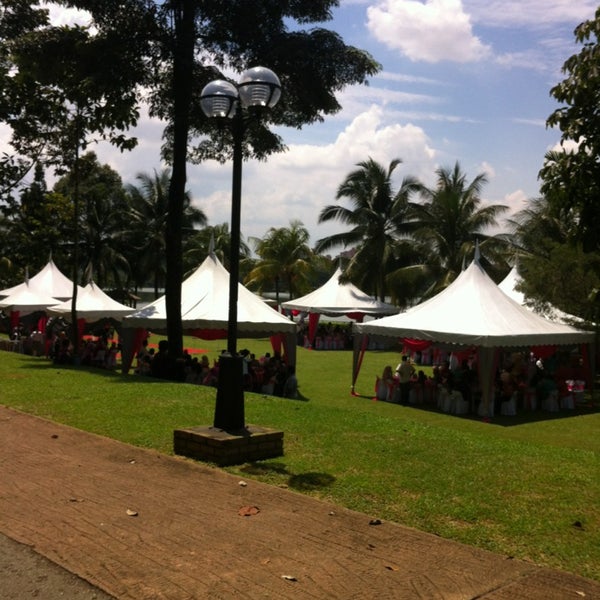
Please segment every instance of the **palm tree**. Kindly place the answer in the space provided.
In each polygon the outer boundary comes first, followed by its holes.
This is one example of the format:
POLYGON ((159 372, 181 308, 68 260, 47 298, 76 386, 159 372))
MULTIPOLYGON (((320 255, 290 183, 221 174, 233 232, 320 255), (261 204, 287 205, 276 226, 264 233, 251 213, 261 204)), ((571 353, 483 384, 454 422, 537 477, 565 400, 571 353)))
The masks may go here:
POLYGON ((83 243, 81 254, 82 265, 86 265, 84 272, 83 283, 88 283, 93 278, 100 288, 113 285, 120 289, 124 284, 125 277, 129 275, 129 264, 118 242, 123 224, 122 218, 124 206, 123 200, 119 198, 97 197, 87 203, 86 226, 82 233, 83 243))
POLYGON ((490 228, 497 225, 497 217, 508 209, 503 205, 491 205, 483 206, 480 194, 483 186, 488 181, 485 174, 479 174, 469 184, 457 161, 453 169, 440 168, 436 171, 437 179, 436 186, 430 189, 424 186, 419 190, 425 202, 414 204, 411 208, 411 217, 415 223, 414 236, 420 247, 423 254, 423 267, 429 276, 429 288, 425 291, 424 296, 433 295, 451 283, 458 275, 467 261, 472 259, 477 241, 482 255, 496 260, 501 254, 506 252, 506 239, 486 233, 490 228))
MULTIPOLYGON (((200 230, 195 230, 184 244, 183 256, 184 262, 184 272, 188 275, 196 269, 207 256, 211 243, 213 244, 214 252, 216 256, 225 267, 229 269, 230 246, 231 238, 228 222, 213 226, 207 226, 200 230)), ((250 247, 240 238, 240 269, 243 270, 243 266, 250 255, 250 247)))
MULTIPOLYGON (((128 215, 129 227, 123 232, 133 251, 129 260, 134 274, 136 287, 148 282, 148 276, 152 275, 155 297, 159 296, 159 289, 164 281, 166 272, 166 242, 165 235, 168 210, 168 194, 171 175, 170 170, 164 168, 159 174, 155 169, 152 176, 144 173, 139 173, 135 178, 140 182, 138 186, 131 185, 127 186, 130 203, 128 215)), ((186 192, 184 207, 183 238, 192 234, 195 225, 204 225, 207 219, 202 211, 192 207, 190 195, 186 192)))
MULTIPOLYGON (((100 287, 115 286, 120 287, 129 273, 129 265, 123 253, 124 248, 119 243, 120 233, 125 222, 124 217, 127 207, 121 176, 109 166, 101 164, 94 152, 88 152, 79 158, 76 172, 69 172, 55 183, 52 194, 43 193, 45 186, 42 172, 36 174, 39 182, 37 194, 35 189, 30 189, 28 197, 23 197, 25 213, 40 212, 45 204, 47 212, 59 212, 55 208, 60 201, 60 195, 72 202, 76 195, 81 205, 81 210, 72 205, 73 216, 69 220, 71 231, 64 245, 68 247, 74 240, 80 240, 77 250, 78 264, 85 267, 83 279, 77 283, 86 283, 93 277, 100 287), (73 220, 76 212, 79 216, 77 223, 73 220)), ((46 220, 50 231, 56 236, 52 221, 46 220)))
POLYGON ((546 254, 547 246, 550 241, 559 244, 577 241, 577 220, 569 208, 557 203, 549 203, 545 196, 529 200, 527 208, 523 209, 506 221, 513 231, 513 239, 519 255, 526 256, 540 256, 546 254))
POLYGON ((311 271, 311 262, 314 254, 308 245, 309 233, 300 221, 292 220, 289 227, 275 228, 270 228, 265 237, 261 239, 255 238, 249 238, 255 247, 255 251, 259 257, 254 267, 245 279, 245 283, 261 292, 269 285, 274 285, 277 305, 279 304, 280 282, 285 282, 289 295, 289 300, 293 298, 295 293, 305 290, 307 279, 311 271))
POLYGON ((407 220, 410 195, 419 189, 419 184, 415 178, 409 176, 403 179, 398 190, 394 191, 392 187, 392 175, 397 166, 401 163, 400 159, 393 159, 387 168, 370 158, 357 165, 358 169, 352 171, 340 185, 337 191, 336 199, 348 198, 352 206, 328 205, 319 214, 319 223, 336 220, 351 227, 349 231, 333 235, 319 240, 316 245, 316 252, 322 252, 340 245, 347 247, 356 247, 345 271, 346 276, 363 289, 377 296, 383 301, 387 292, 386 275, 397 267, 397 260, 402 248, 401 241, 410 233, 410 225, 407 220))

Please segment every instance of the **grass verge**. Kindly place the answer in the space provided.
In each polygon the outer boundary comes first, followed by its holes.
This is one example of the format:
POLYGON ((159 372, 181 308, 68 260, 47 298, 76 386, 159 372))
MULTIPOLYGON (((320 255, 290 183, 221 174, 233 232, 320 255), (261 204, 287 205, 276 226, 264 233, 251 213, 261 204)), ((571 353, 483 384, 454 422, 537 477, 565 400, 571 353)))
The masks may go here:
MULTIPOLYGON (((283 485, 382 519, 390 520, 475 546, 600 580, 600 411, 588 408, 555 414, 541 412, 484 421, 476 418, 449 416, 436 411, 371 401, 375 376, 388 364, 395 365, 400 357, 395 352, 367 352, 356 388, 363 396, 350 396, 351 352, 337 351, 317 352, 298 348, 297 368, 302 400, 289 400, 255 394, 246 394, 246 422, 284 430, 285 457, 226 469, 231 472, 275 485, 283 485)), ((212 424, 215 390, 92 369, 57 366, 42 358, 2 352, 0 364, 0 401, 4 405, 132 444, 171 453, 174 428, 212 424)), ((189 347, 203 348, 214 359, 223 343, 185 338, 189 347)), ((240 340, 239 347, 246 347, 258 355, 271 349, 267 340, 240 340)))

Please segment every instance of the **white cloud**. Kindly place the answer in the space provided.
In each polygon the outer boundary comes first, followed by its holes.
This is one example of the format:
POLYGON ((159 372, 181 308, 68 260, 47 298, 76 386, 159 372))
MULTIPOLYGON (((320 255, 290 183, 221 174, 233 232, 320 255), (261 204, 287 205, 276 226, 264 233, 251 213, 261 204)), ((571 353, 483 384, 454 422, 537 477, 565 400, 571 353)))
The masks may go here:
POLYGON ((552 151, 560 152, 573 153, 579 152, 580 141, 568 140, 558 142, 552 147, 552 151))
POLYGON ((88 12, 72 8, 66 8, 50 2, 44 2, 40 5, 49 10, 49 18, 52 25, 57 26, 70 26, 77 25, 86 26, 90 24, 91 20, 90 14, 88 12))
MULTIPOLYGON (((274 156, 265 162, 249 161, 243 166, 242 232, 244 236, 262 237, 269 227, 287 226, 292 219, 299 219, 311 233, 311 243, 343 229, 337 222, 318 225, 318 215, 325 206, 336 202, 335 197, 338 186, 356 165, 370 157, 386 166, 396 157, 404 161, 395 172, 398 186, 403 177, 409 175, 425 178, 433 172, 436 153, 423 130, 415 125, 386 125, 383 120, 384 114, 380 107, 374 106, 352 120, 331 144, 291 144, 287 153, 274 156)), ((190 167, 190 187, 194 192, 195 203, 205 211, 211 224, 230 222, 231 164, 221 165, 206 163, 197 167, 190 167)))
POLYGON ((592 18, 597 7, 597 0, 591 0, 490 0, 483 2, 479 0, 464 0, 465 8, 476 22, 491 26, 513 27, 522 26, 540 27, 568 22, 580 22, 592 18))
POLYGON ((493 180, 496 176, 496 172, 493 166, 489 163, 485 161, 479 165, 478 170, 477 168, 478 173, 484 173, 489 181, 493 180))
POLYGON ((412 61, 423 61, 433 63, 444 61, 451 61, 463 63, 477 61, 487 57, 490 53, 490 47, 486 45, 473 33, 469 15, 463 9, 461 0, 427 0, 423 2, 416 0, 385 0, 367 9, 368 27, 371 33, 381 42, 392 48, 399 50, 412 61))
POLYGON ((419 84, 423 83, 433 85, 446 85, 446 84, 438 80, 425 77, 391 72, 384 70, 374 76, 374 80, 391 81, 405 83, 415 83, 419 84))
POLYGON ((162 143, 162 136, 165 124, 157 119, 149 119, 146 105, 140 108, 140 117, 139 124, 135 129, 128 131, 127 134, 138 138, 138 146, 131 152, 122 152, 107 143, 101 143, 97 145, 91 145, 86 149, 96 153, 100 163, 107 164, 119 174, 125 183, 135 184, 135 178, 140 171, 151 175, 155 169, 158 173, 163 167, 160 160, 160 150, 162 143))

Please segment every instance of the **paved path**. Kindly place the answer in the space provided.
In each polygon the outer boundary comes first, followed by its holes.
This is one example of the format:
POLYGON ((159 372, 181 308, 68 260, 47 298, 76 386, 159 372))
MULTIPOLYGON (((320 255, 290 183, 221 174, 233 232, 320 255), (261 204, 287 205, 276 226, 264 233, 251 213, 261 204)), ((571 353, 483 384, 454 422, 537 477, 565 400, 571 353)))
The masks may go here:
POLYGON ((389 522, 372 524, 376 516, 361 514, 284 489, 241 479, 183 458, 166 456, 0 407, 0 533, 29 546, 44 557, 118 599, 326 599, 440 599, 531 600, 600 599, 600 583, 462 545, 389 522))

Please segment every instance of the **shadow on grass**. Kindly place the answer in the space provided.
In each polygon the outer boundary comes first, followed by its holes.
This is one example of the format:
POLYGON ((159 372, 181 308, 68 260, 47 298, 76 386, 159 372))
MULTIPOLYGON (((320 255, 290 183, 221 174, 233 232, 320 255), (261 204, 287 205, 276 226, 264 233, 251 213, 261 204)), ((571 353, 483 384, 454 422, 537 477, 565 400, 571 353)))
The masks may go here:
POLYGON ((326 473, 321 473, 309 472, 304 474, 293 475, 290 477, 288 485, 292 488, 303 491, 307 491, 325 488, 331 485, 335 482, 335 477, 326 473))
MULTIPOLYGON (((600 413, 600 403, 596 399, 593 403, 588 396, 585 403, 579 404, 572 410, 561 409, 557 412, 550 412, 541 410, 529 411, 520 410, 515 416, 496 415, 490 418, 486 418, 473 413, 462 415, 451 415, 443 412, 435 406, 423 404, 398 407, 410 410, 418 410, 445 415, 455 418, 483 422, 502 427, 513 427, 534 422, 546 421, 571 418, 600 413)), ((20 368, 25 369, 82 371, 112 378, 114 383, 133 384, 173 384, 179 382, 132 374, 124 375, 121 371, 119 366, 114 369, 104 369, 87 365, 71 365, 55 364, 47 358, 25 355, 27 359, 20 368)), ((354 397, 361 398, 373 402, 373 396, 354 393, 354 397)), ((300 392, 295 400, 307 402, 311 400, 300 392)), ((377 401, 386 404, 391 404, 383 401, 377 401)))
POLYGON ((487 424, 504 427, 513 427, 536 422, 566 419, 599 413, 600 411, 600 405, 589 402, 584 404, 579 404, 572 410, 562 409, 557 412, 550 412, 539 409, 534 411, 528 410, 520 410, 515 416, 499 415, 492 417, 483 417, 473 413, 461 415, 455 415, 443 412, 435 406, 421 405, 411 405, 406 408, 434 413, 454 418, 489 423, 487 424))
MULTIPOLYGON (((43 357, 36 357, 26 355, 29 359, 20 367, 24 369, 79 371, 90 373, 101 376, 113 378, 115 383, 135 384, 185 383, 175 380, 167 380, 144 375, 140 375, 132 372, 127 374, 122 373, 120 365, 111 369, 105 369, 89 365, 55 364, 50 360, 43 357)), ((286 398, 291 401, 309 402, 310 398, 303 395, 299 390, 297 398, 286 398)), ((245 392, 254 394, 257 396, 272 397, 259 392, 245 392)))
POLYGON ((169 383, 177 383, 179 382, 132 374, 124 375, 119 368, 111 369, 105 369, 88 365, 55 364, 51 361, 47 360, 40 361, 40 357, 31 357, 31 360, 23 364, 21 368, 26 369, 61 371, 84 372, 104 377, 109 377, 113 379, 115 383, 142 383, 146 384, 169 383))
POLYGON ((310 472, 298 474, 290 473, 287 467, 284 463, 276 462, 255 462, 242 466, 241 471, 249 475, 266 477, 273 476, 281 476, 288 479, 284 482, 291 488, 300 491, 309 491, 321 489, 328 487, 335 482, 335 477, 330 474, 324 473, 310 472))

